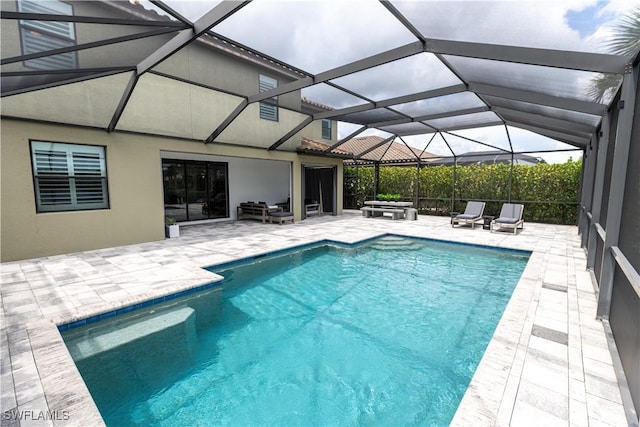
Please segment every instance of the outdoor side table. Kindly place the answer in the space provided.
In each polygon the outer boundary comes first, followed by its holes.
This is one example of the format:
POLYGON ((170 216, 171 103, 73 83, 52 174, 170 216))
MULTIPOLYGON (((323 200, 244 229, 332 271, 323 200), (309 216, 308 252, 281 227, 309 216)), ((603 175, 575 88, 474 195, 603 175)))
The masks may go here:
POLYGON ((458 215, 460 213, 458 212, 450 212, 450 218, 451 216, 450 223, 453 224, 453 221, 454 217, 458 215))
POLYGON ((493 221, 495 217, 494 216, 486 215, 487 216, 483 216, 484 223, 483 225, 483 229, 485 230, 489 230, 491 222, 493 221))

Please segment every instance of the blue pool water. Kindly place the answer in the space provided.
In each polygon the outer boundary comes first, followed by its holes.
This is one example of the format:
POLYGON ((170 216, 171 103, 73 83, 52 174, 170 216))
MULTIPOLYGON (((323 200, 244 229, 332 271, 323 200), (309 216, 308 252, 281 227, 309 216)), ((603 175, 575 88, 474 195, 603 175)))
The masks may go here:
POLYGON ((527 261, 529 254, 414 239, 387 237, 353 247, 325 245, 230 267, 218 273, 226 277, 221 286, 116 318, 67 331, 63 335, 74 359, 107 424, 157 426, 244 425, 448 425, 467 387, 527 261))

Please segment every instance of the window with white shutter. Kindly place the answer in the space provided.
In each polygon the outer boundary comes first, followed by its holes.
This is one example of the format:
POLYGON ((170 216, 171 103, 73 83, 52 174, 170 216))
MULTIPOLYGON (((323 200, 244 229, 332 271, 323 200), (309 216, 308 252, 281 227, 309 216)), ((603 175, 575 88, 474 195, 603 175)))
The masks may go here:
MULTIPOLYGON (((70 22, 38 21, 29 20, 20 20, 20 28, 22 51, 24 55, 57 49, 75 45, 76 39, 74 24, 70 22)), ((65 15, 73 15, 73 9, 71 5, 57 0, 18 0, 18 12, 65 15)), ((25 66, 41 69, 72 69, 77 67, 77 59, 76 52, 68 52, 61 54, 33 59, 25 61, 25 66)))
POLYGON ((31 141, 31 149, 37 212, 44 212, 78 210, 104 209, 109 207, 108 199, 105 148, 100 146, 95 146, 35 141, 31 141))
POLYGON ((331 139, 332 137, 332 124, 331 120, 327 119, 323 119, 322 122, 322 138, 325 139, 331 139))
MULTIPOLYGON (((266 99, 260 102, 259 108, 260 110, 260 118, 274 121, 278 121, 278 99, 277 97, 278 96, 266 99)), ((259 75, 259 92, 264 92, 273 89, 277 88, 278 84, 277 80, 267 76, 263 75, 259 75)))

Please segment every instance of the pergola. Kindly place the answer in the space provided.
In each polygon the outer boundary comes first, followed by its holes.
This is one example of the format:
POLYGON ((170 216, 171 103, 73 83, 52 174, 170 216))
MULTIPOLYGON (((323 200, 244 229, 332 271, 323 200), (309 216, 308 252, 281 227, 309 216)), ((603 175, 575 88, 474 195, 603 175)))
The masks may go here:
MULTIPOLYGON (((197 135, 171 135, 208 144, 225 144, 224 132, 251 105, 296 91, 327 108, 316 112, 288 109, 299 117, 298 124, 262 147, 268 150, 295 150, 290 140, 314 120, 329 119, 344 123, 350 130, 336 143, 313 154, 356 159, 399 138, 407 146, 406 138, 423 135, 423 150, 431 150, 430 141, 440 140, 452 158, 471 150, 460 141, 507 153, 540 153, 548 150, 543 146, 524 146, 512 136, 515 128, 563 143, 550 149, 580 150, 584 153, 579 228, 599 290, 598 316, 611 321, 634 401, 640 404, 640 373, 637 356, 637 329, 640 322, 640 269, 638 185, 640 165, 637 88, 639 58, 600 53, 597 46, 563 46, 563 40, 545 41, 544 32, 520 34, 517 25, 527 17, 519 13, 521 2, 501 2, 504 28, 488 28, 483 25, 485 3, 380 1, 358 2, 356 7, 348 9, 349 2, 332 2, 334 14, 329 21, 313 13, 319 2, 278 3, 238 1, 200 2, 195 18, 182 15, 173 2, 152 0, 148 3, 107 2, 127 16, 119 19, 37 10, 2 11, 3 28, 8 21, 51 23, 72 22, 77 25, 114 26, 122 35, 9 57, 2 56, 2 117, 51 122, 102 129, 109 132, 136 131, 122 128, 123 115, 147 75, 169 78, 237 101, 222 117, 203 122, 197 135), (274 88, 248 96, 211 85, 198 75, 170 75, 160 66, 192 42, 238 51, 291 75, 291 81, 274 88), (28 103, 36 104, 42 94, 75 85, 99 84, 105 78, 114 83, 101 100, 101 107, 85 117, 61 111, 50 114, 19 108, 28 103), (21 63, 81 51, 88 53, 80 66, 25 70, 21 63), (352 155, 337 150, 345 141, 374 130, 386 135, 379 144, 352 155), (589 89, 593 79, 605 75, 615 76, 603 102, 594 101, 589 89), (464 134, 465 129, 503 128, 503 139, 479 141, 464 134), (283 48, 302 38, 305 52, 293 52, 283 48), (153 49, 139 49, 142 40, 153 49)), ((407 160, 419 160, 419 152, 409 148, 407 160)))

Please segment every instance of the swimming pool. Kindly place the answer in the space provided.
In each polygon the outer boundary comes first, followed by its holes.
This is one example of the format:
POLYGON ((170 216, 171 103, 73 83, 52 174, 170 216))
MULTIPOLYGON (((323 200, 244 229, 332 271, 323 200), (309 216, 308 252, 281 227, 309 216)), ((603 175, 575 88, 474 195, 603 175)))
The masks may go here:
POLYGON ((351 247, 323 245, 215 269, 226 278, 220 286, 112 319, 65 331, 63 337, 107 425, 356 425, 402 425, 411 424, 448 425, 464 393, 528 259, 528 253, 390 236, 351 247))

